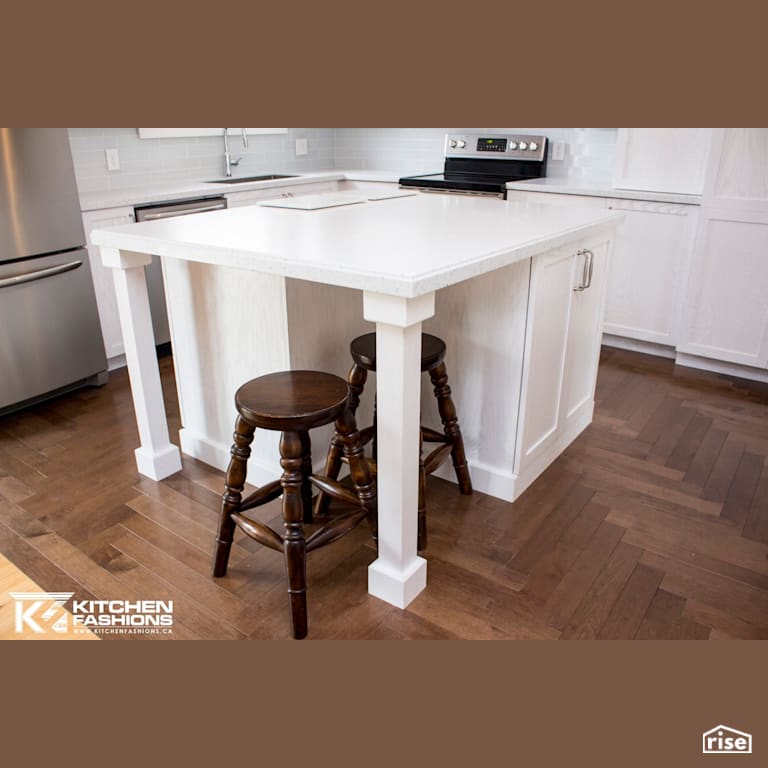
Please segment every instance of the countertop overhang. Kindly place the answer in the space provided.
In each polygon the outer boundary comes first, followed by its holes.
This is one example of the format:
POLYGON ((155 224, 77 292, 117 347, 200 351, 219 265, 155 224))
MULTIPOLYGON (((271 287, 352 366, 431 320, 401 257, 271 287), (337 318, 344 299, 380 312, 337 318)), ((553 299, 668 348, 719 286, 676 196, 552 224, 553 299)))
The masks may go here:
POLYGON ((92 242, 103 247, 276 274, 288 277, 412 298, 514 263, 576 239, 587 238, 622 222, 623 215, 607 210, 574 209, 467 196, 418 195, 310 211, 249 206, 92 231, 92 242))

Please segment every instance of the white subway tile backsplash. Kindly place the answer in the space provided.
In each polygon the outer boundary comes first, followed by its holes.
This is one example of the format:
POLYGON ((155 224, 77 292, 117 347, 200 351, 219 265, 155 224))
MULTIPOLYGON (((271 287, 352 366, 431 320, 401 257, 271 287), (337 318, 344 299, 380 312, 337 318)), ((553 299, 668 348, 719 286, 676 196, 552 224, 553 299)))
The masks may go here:
MULTIPOLYGON (((164 184, 182 181, 221 178, 224 174, 223 138, 219 137, 202 137, 171 139, 139 139, 137 128, 69 128, 69 135, 78 185, 81 192, 95 192, 164 184), (103 151, 108 148, 118 148, 122 169, 118 172, 108 172, 103 151)), ((279 135, 249 135, 249 148, 244 148, 238 135, 231 135, 230 149, 234 157, 242 157, 237 173, 245 175, 290 169, 298 171, 322 170, 333 167, 334 155, 333 128, 296 128, 279 135), (295 137, 307 138, 309 143, 309 155, 295 158, 295 137)))
MULTIPOLYGON (((366 169, 422 172, 442 169, 445 133, 450 132, 492 132, 502 131, 545 134, 552 140, 566 143, 565 160, 548 162, 548 175, 577 180, 607 181, 611 178, 615 152, 617 128, 291 128, 286 135, 249 135, 249 146, 245 148, 236 133, 231 136, 230 149, 234 157, 242 157, 237 173, 241 175, 275 172, 297 172, 335 168, 362 170, 366 169), (295 151, 295 138, 308 139, 309 155, 296 157, 295 151)), ((224 174, 223 141, 221 137, 203 137, 168 139, 139 139, 136 128, 70 128, 69 133, 78 184, 81 192, 94 192, 171 183, 181 181, 221 178, 224 174), (107 170, 104 152, 108 148, 118 148, 122 170, 113 173, 107 170)))

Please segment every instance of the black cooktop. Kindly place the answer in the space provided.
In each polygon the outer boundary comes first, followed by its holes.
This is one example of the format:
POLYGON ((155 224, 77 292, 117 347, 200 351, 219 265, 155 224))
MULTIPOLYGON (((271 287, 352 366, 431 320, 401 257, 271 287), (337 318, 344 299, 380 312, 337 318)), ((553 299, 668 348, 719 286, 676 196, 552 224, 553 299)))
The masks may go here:
POLYGON ((546 160, 538 162, 518 159, 496 159, 458 158, 447 157, 443 173, 430 174, 399 178, 400 186, 450 191, 493 194, 506 196, 506 182, 519 181, 544 176, 546 172, 546 160))
POLYGON ((400 178, 399 183, 404 186, 449 190, 503 194, 507 182, 513 180, 505 176, 491 176, 476 174, 464 174, 439 173, 425 175, 400 178))

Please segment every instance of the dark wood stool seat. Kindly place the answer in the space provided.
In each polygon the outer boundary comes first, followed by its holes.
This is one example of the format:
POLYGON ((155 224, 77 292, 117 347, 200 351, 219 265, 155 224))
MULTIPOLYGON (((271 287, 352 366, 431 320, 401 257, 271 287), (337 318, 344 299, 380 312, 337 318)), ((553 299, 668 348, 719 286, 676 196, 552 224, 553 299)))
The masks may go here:
POLYGON ((350 390, 348 384, 339 377, 316 371, 289 371, 270 374, 247 382, 238 389, 234 399, 238 414, 229 466, 227 472, 212 567, 213 577, 225 576, 236 525, 247 535, 267 547, 284 553, 287 567, 293 636, 299 640, 307 635, 306 580, 306 555, 313 550, 335 542, 367 517, 375 528, 375 491, 352 409, 349 404, 350 390), (256 428, 282 432, 280 443, 282 476, 242 498, 251 446, 256 428), (350 467, 351 484, 341 485, 335 477, 313 474, 309 429, 335 422, 334 441, 350 467), (323 495, 353 505, 352 511, 322 521, 322 525, 309 536, 305 535, 304 524, 314 522, 312 511, 312 486, 319 488, 323 495), (262 522, 247 517, 244 512, 282 497, 284 527, 282 535, 262 522))
POLYGON ((347 406, 350 388, 340 377, 325 373, 312 371, 289 371, 269 374, 247 382, 238 389, 235 395, 236 408, 241 415, 257 427, 269 430, 306 430, 329 423, 335 420, 347 406))
MULTIPOLYGON (((421 337, 421 371, 429 373, 443 426, 443 433, 422 426, 420 432, 419 495, 419 524, 418 549, 423 551, 427 547, 425 477, 435 471, 451 455, 461 494, 472 495, 472 486, 462 437, 449 385, 444 361, 447 349, 444 340, 424 332, 421 337), (424 443, 437 443, 436 447, 424 457, 422 449, 424 443)), ((350 343, 350 352, 354 363, 348 374, 348 382, 350 389, 350 406, 353 412, 357 410, 369 370, 376 372, 376 333, 369 333, 356 338, 350 343)), ((326 462, 326 476, 337 478, 343 460, 341 445, 334 435, 326 462)), ((376 435, 377 410, 374 403, 374 424, 360 431, 363 445, 372 444, 372 458, 369 462, 370 469, 375 475, 377 458, 376 435)), ((330 499, 321 493, 316 502, 316 512, 321 515, 327 511, 330 499)))
MULTIPOLYGON (((376 333, 369 333, 356 338, 350 343, 350 352, 354 363, 371 371, 376 371, 376 333)), ((444 360, 447 348, 443 340, 435 336, 423 333, 421 339, 421 371, 425 372, 435 367, 444 360)))

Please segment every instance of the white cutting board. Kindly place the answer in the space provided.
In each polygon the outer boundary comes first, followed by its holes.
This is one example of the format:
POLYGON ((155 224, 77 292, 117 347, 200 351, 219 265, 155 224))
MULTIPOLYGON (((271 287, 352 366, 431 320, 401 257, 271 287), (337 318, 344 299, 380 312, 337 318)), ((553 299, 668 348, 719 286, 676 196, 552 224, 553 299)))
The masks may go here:
POLYGON ((325 193, 288 198, 281 198, 262 202, 258 204, 267 207, 274 207, 304 210, 313 210, 362 203, 369 201, 377 201, 417 195, 417 192, 397 189, 392 191, 370 193, 352 192, 325 193))
POLYGON ((262 202, 258 204, 265 207, 273 207, 303 210, 311 210, 348 205, 367 202, 367 196, 360 193, 341 192, 343 193, 325 193, 313 195, 306 195, 290 198, 282 198, 262 202))

